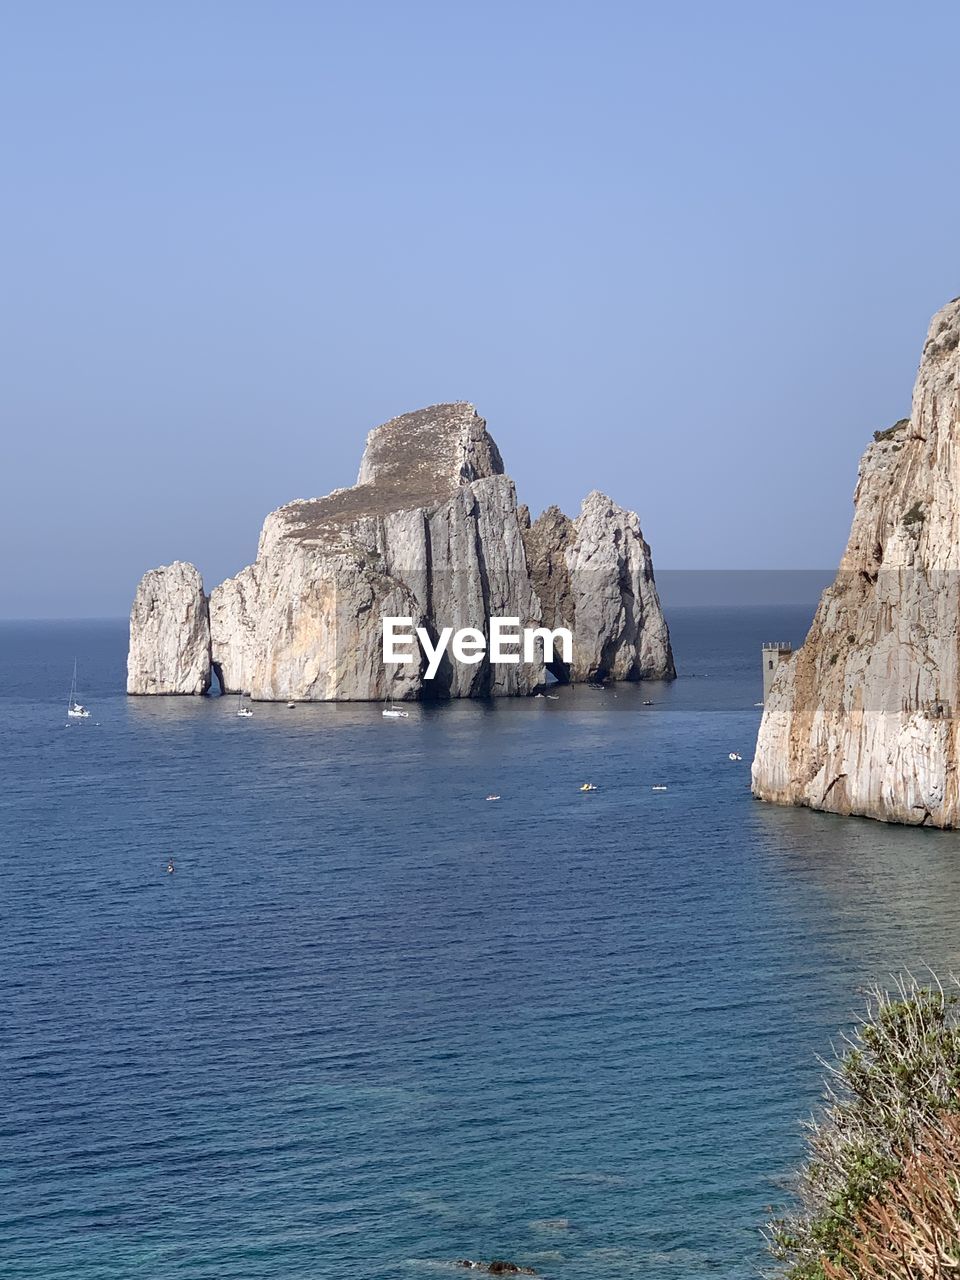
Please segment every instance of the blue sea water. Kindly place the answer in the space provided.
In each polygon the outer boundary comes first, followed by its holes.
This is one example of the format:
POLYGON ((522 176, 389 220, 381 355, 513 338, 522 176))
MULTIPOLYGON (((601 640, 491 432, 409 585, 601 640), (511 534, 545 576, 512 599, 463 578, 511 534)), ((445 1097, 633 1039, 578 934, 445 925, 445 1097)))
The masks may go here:
POLYGON ((948 970, 960 961, 960 866, 957 835, 767 807, 749 797, 749 765, 759 716, 761 640, 804 636, 810 609, 684 609, 670 615, 681 678, 673 685, 561 690, 559 698, 412 708, 408 721, 384 721, 378 706, 264 706, 242 721, 232 699, 125 699, 123 623, 4 624, 0 630, 0 1275, 6 1280, 418 1280, 462 1256, 513 1258, 556 1280, 725 1280, 753 1275, 764 1259, 757 1231, 801 1150, 800 1122, 820 1090, 816 1057, 861 1006, 860 985, 925 961, 948 970), (64 709, 75 654, 92 719, 67 725, 64 709))

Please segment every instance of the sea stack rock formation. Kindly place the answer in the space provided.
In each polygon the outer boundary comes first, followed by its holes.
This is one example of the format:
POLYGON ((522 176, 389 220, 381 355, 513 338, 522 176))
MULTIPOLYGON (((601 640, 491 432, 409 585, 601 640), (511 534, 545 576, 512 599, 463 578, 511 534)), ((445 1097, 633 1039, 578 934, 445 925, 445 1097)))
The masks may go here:
MULTIPOLYGON (((490 617, 520 618, 520 628, 540 626, 544 612, 528 562, 529 517, 518 507, 514 484, 505 474, 498 448, 471 404, 438 405, 396 418, 369 433, 356 485, 321 498, 297 500, 271 513, 264 522, 255 562, 210 592, 207 684, 212 670, 224 692, 245 691, 255 700, 358 700, 473 697, 530 694, 547 679, 543 662, 465 664, 446 657, 433 680, 426 679, 426 661, 385 665, 382 656, 382 617, 409 618, 435 638, 442 628, 475 628, 487 637, 490 617)), ((577 522, 569 551, 569 615, 584 630, 583 652, 576 651, 572 672, 558 671, 560 679, 672 677, 674 672, 646 548, 635 516, 592 494, 577 522)), ((153 651, 160 632, 139 603, 142 597, 159 598, 154 579, 162 570, 144 576, 131 619, 128 692, 201 692, 166 686, 159 674, 172 668, 153 651)))
POLYGON ((540 599, 546 625, 567 627, 573 634, 573 661, 563 674, 573 682, 607 680, 623 681, 673 677, 675 672, 669 636, 656 591, 650 549, 642 535, 637 515, 620 507, 596 490, 585 498, 579 516, 573 521, 553 505, 531 524, 526 516, 524 541, 534 587, 540 599))
POLYGON ((960 787, 958 783, 958 670, 960 655, 960 299, 955 299, 933 317, 922 353, 910 417, 876 433, 861 462, 851 535, 836 579, 823 596, 804 646, 777 671, 764 711, 752 773, 754 794, 765 800, 904 823, 950 827, 960 826, 960 787))
POLYGON ((490 614, 521 617, 521 625, 537 624, 541 613, 527 575, 513 482, 504 475, 499 452, 471 404, 437 406, 392 420, 369 434, 357 484, 320 499, 294 501, 266 517, 255 564, 213 591, 210 602, 213 661, 224 690, 247 690, 254 699, 355 700, 416 697, 423 693, 437 698, 529 693, 545 679, 542 664, 501 666, 446 663, 428 687, 418 664, 386 665, 382 662, 380 617, 411 617, 415 626, 484 629, 490 614))
POLYGON ((169 694, 194 695, 206 693, 210 686, 211 653, 208 605, 199 571, 191 564, 178 562, 149 571, 140 581, 131 611, 127 690, 128 694, 169 694))

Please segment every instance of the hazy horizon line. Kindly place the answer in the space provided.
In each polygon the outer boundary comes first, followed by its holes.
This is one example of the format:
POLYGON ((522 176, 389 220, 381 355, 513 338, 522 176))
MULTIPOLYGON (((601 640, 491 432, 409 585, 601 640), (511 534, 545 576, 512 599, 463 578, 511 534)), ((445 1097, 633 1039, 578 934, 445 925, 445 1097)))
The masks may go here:
MULTIPOLYGON (((661 603, 665 610, 692 607, 726 607, 747 608, 816 606, 821 593, 837 576, 837 568, 825 569, 655 569, 655 578, 661 603)), ((129 610, 66 615, 43 614, 0 615, 0 623, 84 623, 128 621, 129 610)))

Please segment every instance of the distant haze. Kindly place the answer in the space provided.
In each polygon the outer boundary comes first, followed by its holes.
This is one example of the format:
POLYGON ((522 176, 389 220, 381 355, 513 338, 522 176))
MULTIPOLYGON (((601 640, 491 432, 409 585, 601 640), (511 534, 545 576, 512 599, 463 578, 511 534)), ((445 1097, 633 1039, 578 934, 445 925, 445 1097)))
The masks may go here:
POLYGON ((808 606, 811 617, 822 592, 836 577, 836 569, 778 570, 679 570, 663 569, 656 572, 658 595, 665 610, 694 606, 725 607, 760 607, 808 606))
POLYGON ((521 496, 535 511, 555 501, 572 514, 594 486, 638 511, 658 570, 835 566, 848 530, 857 460, 872 432, 904 416, 929 315, 960 290, 960 173, 954 145, 960 11, 953 4, 569 3, 324 3, 217 0, 136 4, 39 0, 0 6, 0 132, 3 136, 0 615, 43 617, 125 614, 141 572, 179 557, 197 563, 209 588, 253 559, 262 516, 280 503, 354 482, 366 431, 396 414, 440 401, 471 399, 487 420, 521 496))

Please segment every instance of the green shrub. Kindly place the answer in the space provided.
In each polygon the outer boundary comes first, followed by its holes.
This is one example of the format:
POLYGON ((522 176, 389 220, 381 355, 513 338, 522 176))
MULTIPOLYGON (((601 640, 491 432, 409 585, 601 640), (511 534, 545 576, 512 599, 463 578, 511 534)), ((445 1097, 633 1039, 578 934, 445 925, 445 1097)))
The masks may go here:
POLYGON ((796 1208, 768 1226, 768 1245, 781 1265, 779 1274, 791 1280, 825 1280, 824 1259, 837 1264, 857 1232, 857 1214, 874 1197, 882 1204, 885 1189, 899 1172, 921 1128, 943 1112, 958 1112, 957 1091, 960 1086, 960 1032, 957 995, 936 987, 922 987, 911 978, 899 981, 893 993, 876 988, 869 993, 866 1014, 834 1063, 823 1062, 827 1075, 823 1107, 807 1126, 807 1158, 795 1181, 796 1208))
POLYGON ((882 442, 890 439, 897 433, 909 425, 910 418, 902 418, 890 427, 884 430, 874 431, 873 438, 875 442, 882 442))

